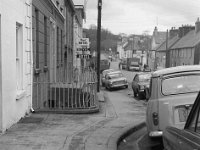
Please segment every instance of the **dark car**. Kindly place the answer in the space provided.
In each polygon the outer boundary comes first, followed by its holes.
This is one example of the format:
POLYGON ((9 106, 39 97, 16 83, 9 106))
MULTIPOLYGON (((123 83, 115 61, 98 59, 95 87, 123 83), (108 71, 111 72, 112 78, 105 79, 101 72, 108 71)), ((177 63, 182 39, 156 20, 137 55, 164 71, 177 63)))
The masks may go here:
POLYGON ((164 130, 163 135, 163 143, 165 150, 199 150, 200 148, 200 91, 195 101, 191 110, 191 112, 190 109, 186 109, 185 114, 189 113, 184 129, 179 129, 175 127, 168 127, 164 130), (188 112, 190 111, 190 113, 188 112))
POLYGON ((132 83, 132 88, 134 96, 135 97, 142 97, 142 96, 146 99, 148 98, 147 94, 149 90, 148 91, 150 83, 151 73, 137 73, 134 77, 132 83))
POLYGON ((123 69, 127 69, 127 59, 122 59, 121 64, 121 68, 123 69))

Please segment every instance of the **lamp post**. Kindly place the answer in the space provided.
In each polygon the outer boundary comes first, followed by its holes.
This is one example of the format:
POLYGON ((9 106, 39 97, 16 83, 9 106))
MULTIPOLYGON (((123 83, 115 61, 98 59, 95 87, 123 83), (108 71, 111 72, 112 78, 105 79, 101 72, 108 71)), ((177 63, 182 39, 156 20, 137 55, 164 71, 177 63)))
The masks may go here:
POLYGON ((98 13, 97 28, 97 92, 101 91, 100 90, 100 62, 101 46, 101 14, 102 4, 102 0, 98 0, 98 13))

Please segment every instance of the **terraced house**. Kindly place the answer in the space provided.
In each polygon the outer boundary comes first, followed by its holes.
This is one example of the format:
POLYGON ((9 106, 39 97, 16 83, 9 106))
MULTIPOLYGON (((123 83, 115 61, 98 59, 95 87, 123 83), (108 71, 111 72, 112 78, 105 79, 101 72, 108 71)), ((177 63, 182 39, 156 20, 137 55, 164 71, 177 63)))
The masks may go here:
POLYGON ((32 106, 32 60, 32 24, 31 18, 32 14, 31 7, 31 0, 1 0, 0 5, 0 132, 4 132, 8 128, 15 123, 22 117, 26 115, 30 110, 32 106))
POLYGON ((98 111, 96 100, 96 82, 95 73, 89 70, 85 70, 74 74, 74 68, 73 59, 75 55, 74 41, 79 37, 74 37, 74 21, 75 15, 79 16, 79 31, 78 35, 82 37, 82 25, 84 17, 84 8, 82 5, 79 13, 76 15, 75 6, 72 0, 1 0, 0 5, 0 131, 3 132, 26 115, 33 111, 58 112, 69 113, 80 111, 91 110, 98 111))
MULTIPOLYGON (((195 27, 187 27, 189 28, 186 32, 188 31, 188 33, 184 36, 175 44, 170 48, 170 66, 174 66, 189 65, 200 64, 199 62, 200 62, 200 25, 199 18, 198 18, 195 24, 195 27), (193 29, 191 30, 190 30, 191 28, 193 29)), ((180 30, 180 32, 181 32, 183 33, 184 32, 180 30)), ((183 28, 182 30, 184 30, 183 28)))
POLYGON ((199 50, 200 52, 200 45, 199 47, 200 41, 200 31, 199 33, 200 27, 200 23, 198 18, 194 26, 184 25, 183 26, 178 28, 178 29, 173 28, 169 31, 169 35, 165 40, 156 50, 156 60, 155 65, 157 69, 160 68, 170 67, 177 66, 186 65, 190 65, 199 64, 200 59, 200 55, 199 50))

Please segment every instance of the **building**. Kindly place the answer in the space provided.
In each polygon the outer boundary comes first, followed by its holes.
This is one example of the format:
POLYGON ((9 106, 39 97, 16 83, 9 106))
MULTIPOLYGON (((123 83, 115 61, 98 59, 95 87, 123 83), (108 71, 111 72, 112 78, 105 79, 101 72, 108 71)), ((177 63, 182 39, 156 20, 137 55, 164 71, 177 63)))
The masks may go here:
MULTIPOLYGON (((155 61, 156 59, 155 64, 156 64, 155 67, 156 69, 161 68, 165 68, 167 64, 166 65, 167 54, 167 50, 169 49, 180 39, 178 35, 179 31, 179 30, 174 28, 173 26, 169 32, 169 35, 165 37, 168 38, 159 46, 158 47, 156 50, 156 57, 155 61)), ((167 33, 168 35, 168 32, 167 33)))
POLYGON ((166 32, 162 31, 158 31, 158 29, 159 28, 155 27, 153 33, 151 41, 151 48, 148 52, 148 59, 147 57, 149 67, 154 70, 155 68, 155 56, 156 50, 166 39, 166 32))
POLYGON ((71 82, 73 77, 72 73, 73 71, 73 59, 75 54, 74 53, 74 40, 73 36, 74 32, 74 21, 75 9, 74 4, 72 0, 65 0, 65 48, 64 57, 65 65, 63 66, 67 66, 66 70, 65 71, 67 78, 68 82, 71 82))
POLYGON ((150 49, 150 39, 152 39, 148 36, 140 35, 134 35, 132 36, 131 36, 124 46, 124 50, 126 58, 130 58, 135 57, 139 58, 140 60, 141 65, 147 64, 147 50, 150 49))
POLYGON ((35 110, 42 109, 46 106, 49 98, 48 87, 49 85, 46 83, 53 83, 63 81, 67 79, 67 67, 65 59, 66 59, 64 54, 65 52, 64 46, 65 42, 64 40, 65 34, 65 11, 64 1, 42 0, 32 0, 32 28, 33 62, 33 99, 32 103, 35 110))
POLYGON ((33 63, 32 54, 32 30, 31 18, 32 14, 31 7, 31 0, 1 0, 0 5, 0 132, 3 132, 12 125, 17 122, 29 112, 32 106, 32 67, 33 63))
POLYGON ((73 60, 73 65, 75 68, 79 68, 80 71, 81 67, 83 67, 85 63, 84 64, 84 59, 78 58, 77 57, 77 50, 79 47, 79 42, 82 37, 83 39, 83 22, 85 18, 86 20, 85 11, 84 5, 75 5, 75 9, 74 22, 74 44, 73 49, 74 47, 73 60))
POLYGON ((170 65, 171 67, 174 66, 189 65, 200 64, 200 23, 199 18, 198 18, 195 24, 195 28, 194 26, 183 26, 179 28, 179 34, 180 40, 170 48, 169 54, 170 56, 170 65))

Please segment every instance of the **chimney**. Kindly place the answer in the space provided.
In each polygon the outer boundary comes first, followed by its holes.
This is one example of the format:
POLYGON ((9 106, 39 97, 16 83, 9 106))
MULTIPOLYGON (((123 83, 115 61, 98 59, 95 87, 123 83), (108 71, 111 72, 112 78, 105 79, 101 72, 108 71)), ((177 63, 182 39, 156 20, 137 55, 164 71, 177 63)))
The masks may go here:
POLYGON ((199 18, 198 18, 195 24, 195 33, 198 33, 200 30, 200 23, 199 18))
POLYGON ((173 26, 169 32, 169 38, 171 39, 176 36, 178 35, 179 31, 178 29, 174 29, 176 28, 174 27, 173 26))
POLYGON ((153 32, 153 36, 154 34, 156 37, 158 30, 156 26, 155 27, 153 32))
POLYGON ((195 28, 194 26, 185 25, 183 26, 182 24, 182 27, 179 27, 179 34, 178 32, 179 38, 181 38, 186 35, 186 34, 192 30, 196 29, 195 28))

